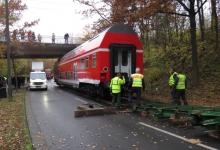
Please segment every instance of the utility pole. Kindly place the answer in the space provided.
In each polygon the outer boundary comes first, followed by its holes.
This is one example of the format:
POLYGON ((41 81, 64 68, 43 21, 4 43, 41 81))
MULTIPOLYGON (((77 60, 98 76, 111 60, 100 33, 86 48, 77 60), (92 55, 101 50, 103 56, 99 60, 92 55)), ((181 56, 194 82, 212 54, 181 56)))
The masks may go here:
POLYGON ((8 4, 8 0, 5 0, 5 4, 6 18, 6 25, 5 34, 6 38, 7 52, 7 68, 8 84, 8 94, 9 100, 12 100, 12 92, 11 77, 11 56, 10 58, 11 54, 10 38, 9 27, 9 11, 8 4))

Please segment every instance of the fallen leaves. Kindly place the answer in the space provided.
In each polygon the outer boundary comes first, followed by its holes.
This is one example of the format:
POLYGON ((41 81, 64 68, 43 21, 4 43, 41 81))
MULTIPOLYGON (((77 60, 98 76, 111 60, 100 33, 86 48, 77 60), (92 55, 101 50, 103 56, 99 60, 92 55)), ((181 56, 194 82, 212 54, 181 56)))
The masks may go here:
POLYGON ((14 97, 14 101, 10 102, 9 102, 5 99, 1 99, 0 102, 0 149, 14 149, 18 150, 21 149, 25 149, 26 145, 30 145, 27 128, 25 122, 25 115, 24 96, 24 91, 19 90, 15 95, 14 97))
POLYGON ((192 144, 198 144, 202 142, 198 139, 189 139, 188 142, 192 144))
POLYGON ((4 138, 0 137, 0 146, 3 146, 3 139, 4 138))
MULTIPOLYGON (((186 93, 188 102, 190 105, 201 106, 209 106, 213 107, 220 106, 220 100, 219 102, 220 92, 218 92, 220 88, 219 83, 219 81, 218 78, 213 78, 215 79, 210 82, 211 81, 201 81, 199 86, 191 89, 188 89, 186 93), (218 81, 214 81, 217 80, 218 80, 218 81)), ((141 96, 145 99, 162 102, 166 103, 170 103, 171 102, 171 98, 170 93, 167 89, 168 88, 162 88, 159 94, 154 92, 155 91, 149 91, 147 95, 145 95, 141 96)))

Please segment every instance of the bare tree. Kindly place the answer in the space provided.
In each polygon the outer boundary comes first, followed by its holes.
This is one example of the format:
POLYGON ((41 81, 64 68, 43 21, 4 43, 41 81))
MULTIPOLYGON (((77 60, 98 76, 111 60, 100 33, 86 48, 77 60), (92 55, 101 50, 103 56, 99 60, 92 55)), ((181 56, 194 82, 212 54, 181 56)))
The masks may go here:
POLYGON ((201 37, 201 41, 204 41, 205 39, 205 34, 204 27, 205 29, 204 16, 204 12, 203 5, 200 4, 202 4, 202 0, 197 0, 197 7, 199 11, 198 10, 199 20, 200 30, 201 34, 200 32, 201 37), (202 7, 201 8, 201 9, 198 8, 202 7))
POLYGON ((72 1, 77 2, 84 5, 88 7, 88 9, 83 10, 81 13, 86 16, 99 15, 100 19, 97 20, 94 24, 93 28, 95 28, 97 30, 102 30, 107 27, 112 23, 111 20, 111 15, 112 1, 110 0, 74 0, 72 1), (99 26, 96 25, 100 24, 99 25, 99 26))
POLYGON ((178 14, 181 15, 189 17, 190 25, 191 44, 192 60, 192 77, 194 85, 197 86, 199 82, 199 70, 197 48, 196 31, 196 15, 200 10, 202 7, 207 1, 208 0, 203 1, 200 6, 200 8, 199 6, 196 12, 195 7, 195 0, 190 0, 186 1, 180 0, 176 0, 183 8, 188 14, 178 14))
POLYGON ((218 42, 218 35, 219 37, 218 32, 218 18, 217 13, 216 0, 211 0, 211 11, 212 9, 211 16, 211 28, 213 33, 215 33, 215 39, 216 47, 214 48, 218 49, 218 45, 219 47, 218 42))

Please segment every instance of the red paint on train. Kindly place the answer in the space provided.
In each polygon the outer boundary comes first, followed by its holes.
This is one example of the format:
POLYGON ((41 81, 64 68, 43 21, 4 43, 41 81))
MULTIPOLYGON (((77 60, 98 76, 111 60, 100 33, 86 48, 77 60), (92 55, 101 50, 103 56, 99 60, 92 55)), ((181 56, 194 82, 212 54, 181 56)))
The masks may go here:
POLYGON ((112 77, 118 72, 119 72, 126 76, 127 80, 131 74, 135 72, 136 67, 140 68, 140 69, 143 74, 143 47, 137 35, 132 28, 126 25, 114 25, 81 45, 68 53, 58 62, 55 81, 59 84, 64 85, 68 85, 76 87, 84 86, 95 87, 100 87, 100 85, 107 85, 112 77))

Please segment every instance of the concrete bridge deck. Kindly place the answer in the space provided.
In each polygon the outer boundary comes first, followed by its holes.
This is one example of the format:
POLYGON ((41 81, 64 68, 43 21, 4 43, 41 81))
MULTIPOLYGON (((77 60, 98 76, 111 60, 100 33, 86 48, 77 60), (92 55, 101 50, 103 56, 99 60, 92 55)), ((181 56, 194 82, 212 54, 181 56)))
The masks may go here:
MULTIPOLYGON (((11 42, 11 56, 14 58, 57 58, 61 57, 78 46, 80 44, 62 44, 48 43, 30 42, 11 42)), ((0 42, 0 53, 1 57, 6 58, 6 43, 1 41, 0 42)))

